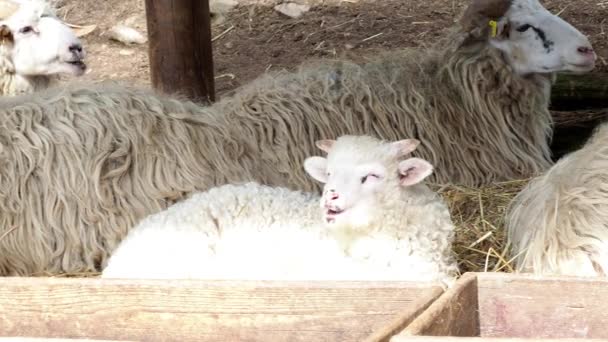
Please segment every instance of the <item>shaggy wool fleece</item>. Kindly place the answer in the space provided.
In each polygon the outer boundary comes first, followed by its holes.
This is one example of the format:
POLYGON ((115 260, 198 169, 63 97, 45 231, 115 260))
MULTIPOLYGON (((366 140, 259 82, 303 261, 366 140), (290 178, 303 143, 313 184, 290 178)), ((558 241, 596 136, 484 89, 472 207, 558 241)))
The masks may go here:
POLYGON ((269 163, 283 164, 280 170, 288 179, 287 185, 310 190, 313 185, 298 165, 314 149, 313 141, 320 139, 332 139, 345 134, 368 134, 384 139, 416 138, 422 142, 413 155, 431 161, 436 171, 431 181, 472 186, 527 177, 542 172, 551 165, 549 143, 552 130, 552 119, 548 108, 551 75, 517 76, 507 65, 501 53, 481 41, 462 46, 463 33, 455 32, 444 44, 442 49, 394 51, 364 65, 345 61, 324 61, 304 66, 297 72, 268 74, 242 88, 231 97, 213 107, 223 113, 228 121, 239 127, 244 141, 259 144, 264 156, 269 163))
POLYGON ((109 254, 132 226, 145 216, 161 210, 194 190, 203 190, 216 181, 220 183, 230 181, 217 170, 230 169, 246 178, 251 178, 246 169, 236 170, 232 160, 238 159, 240 144, 234 140, 226 125, 205 114, 198 105, 155 95, 148 91, 110 85, 81 84, 65 88, 55 88, 22 97, 0 98, 0 231, 5 235, 0 241, 0 274, 19 275, 46 272, 82 272, 99 270, 109 254), (209 165, 203 155, 218 162, 209 165))
POLYGON ((603 124, 583 148, 566 156, 556 163, 547 173, 532 180, 513 201, 507 217, 508 236, 513 246, 513 255, 517 257, 516 264, 519 271, 540 274, 553 274, 587 276, 608 275, 608 172, 608 124, 603 124))

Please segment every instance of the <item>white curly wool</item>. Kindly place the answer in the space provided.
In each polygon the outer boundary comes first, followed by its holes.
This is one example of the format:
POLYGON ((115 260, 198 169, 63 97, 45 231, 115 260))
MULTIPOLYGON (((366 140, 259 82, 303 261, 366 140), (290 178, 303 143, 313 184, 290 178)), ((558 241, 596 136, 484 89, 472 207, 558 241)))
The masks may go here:
POLYGON ((451 282, 456 267, 450 253, 453 234, 453 227, 447 207, 437 195, 418 182, 430 175, 431 165, 415 157, 399 162, 400 157, 412 151, 417 144, 404 139, 410 149, 394 150, 395 143, 384 143, 369 137, 344 136, 329 146, 318 144, 329 151, 328 158, 309 157, 304 165, 314 178, 321 177, 327 172, 336 174, 328 177, 323 196, 253 183, 220 186, 195 195, 157 214, 149 216, 133 229, 111 257, 102 278, 154 278, 161 279, 184 278, 270 280, 398 280, 451 282), (339 191, 347 199, 343 202, 334 201, 331 190, 339 191), (406 170, 398 170, 403 165, 409 166, 406 170), (316 167, 322 165, 321 174, 316 167), (346 184, 341 187, 334 182, 346 184))

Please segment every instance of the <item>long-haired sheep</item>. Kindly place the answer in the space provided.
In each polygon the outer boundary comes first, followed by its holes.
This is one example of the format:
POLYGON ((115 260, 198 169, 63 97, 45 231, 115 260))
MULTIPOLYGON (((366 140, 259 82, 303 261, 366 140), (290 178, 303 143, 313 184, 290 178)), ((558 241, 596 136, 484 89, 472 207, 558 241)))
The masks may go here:
MULTIPOLYGON (((361 65, 345 61, 322 62, 301 68, 298 72, 266 75, 239 90, 216 108, 237 120, 246 117, 263 122, 261 130, 267 130, 297 147, 290 155, 291 160, 299 160, 309 152, 314 139, 345 134, 374 134, 386 139, 395 139, 400 136, 415 137, 423 142, 416 155, 433 163, 436 169, 434 181, 441 183, 458 183, 472 186, 525 177, 542 172, 551 165, 549 142, 552 132, 552 120, 548 108, 553 73, 562 71, 587 72, 594 68, 596 56, 587 38, 565 21, 549 12, 536 0, 474 0, 454 30, 431 49, 411 49, 387 53, 367 63, 361 65), (496 20, 496 35, 492 37, 490 20, 496 20), (290 133, 283 135, 277 131, 282 129, 290 133)), ((252 134, 249 139, 262 139, 252 134)))
MULTIPOLYGON (((32 92, 49 87, 56 81, 59 75, 66 74, 77 76, 83 75, 86 68, 84 61, 85 52, 80 41, 68 26, 55 16, 53 8, 45 0, 21 0, 14 4, 15 12, 5 10, 0 13, 0 17, 7 16, 0 23, 0 95, 15 95, 32 92)), ((4 4, 11 1, 5 0, 0 0, 4 4)), ((2 7, 7 10, 11 7, 2 7)))
POLYGON ((419 141, 407 139, 395 142, 382 142, 367 136, 343 136, 336 140, 321 140, 316 145, 328 153, 327 157, 309 157, 304 163, 304 167, 311 177, 325 184, 322 196, 252 183, 241 185, 226 185, 195 194, 190 198, 146 219, 131 231, 115 251, 102 275, 107 278, 183 278, 293 280, 398 280, 451 282, 457 270, 451 251, 454 229, 447 207, 440 198, 421 182, 432 173, 432 165, 419 158, 402 159, 417 147, 419 141))
POLYGON ((608 124, 602 124, 583 148, 560 159, 547 173, 532 180, 514 199, 508 212, 507 221, 508 236, 513 248, 512 252, 516 260, 516 269, 521 272, 532 272, 538 274, 553 274, 587 276, 608 275, 608 124))
POLYGON ((265 76, 210 107, 179 101, 144 90, 107 84, 73 84, 19 97, 0 99, 0 231, 7 236, 0 240, 0 274, 28 274, 46 272, 77 272, 98 270, 127 231, 142 218, 163 209, 192 192, 227 183, 250 181, 310 192, 320 187, 308 178, 297 162, 312 154, 316 140, 351 134, 373 135, 390 141, 406 135, 424 141, 415 154, 435 165, 436 181, 472 184, 519 177, 540 171, 550 165, 547 140, 552 128, 548 105, 551 73, 562 70, 587 71, 594 67, 595 54, 584 36, 559 18, 552 15, 534 0, 473 2, 452 34, 433 49, 425 51, 399 51, 362 65, 346 62, 330 62, 302 68, 299 72, 265 76), (487 20, 498 19, 496 37, 490 37, 487 20))

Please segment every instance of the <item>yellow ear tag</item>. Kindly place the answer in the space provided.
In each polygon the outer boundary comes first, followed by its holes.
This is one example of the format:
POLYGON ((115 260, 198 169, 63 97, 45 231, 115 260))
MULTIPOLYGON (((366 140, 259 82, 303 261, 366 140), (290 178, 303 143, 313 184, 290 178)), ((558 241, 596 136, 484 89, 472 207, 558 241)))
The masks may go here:
POLYGON ((491 28, 491 37, 496 37, 497 33, 497 22, 493 20, 491 20, 489 21, 489 25, 491 28))

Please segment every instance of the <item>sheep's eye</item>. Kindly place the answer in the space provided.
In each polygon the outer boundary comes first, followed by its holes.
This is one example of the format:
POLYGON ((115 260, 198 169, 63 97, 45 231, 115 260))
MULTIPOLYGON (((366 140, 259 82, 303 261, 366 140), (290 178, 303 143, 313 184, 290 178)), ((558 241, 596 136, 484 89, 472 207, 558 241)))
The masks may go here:
POLYGON ((532 26, 528 24, 525 24, 520 26, 515 29, 519 32, 524 32, 531 28, 532 26))
POLYGON ((371 177, 379 178, 380 177, 374 174, 369 174, 361 178, 361 184, 363 184, 371 177))
POLYGON ((26 26, 20 29, 20 33, 28 33, 33 31, 33 30, 32 26, 26 26))

